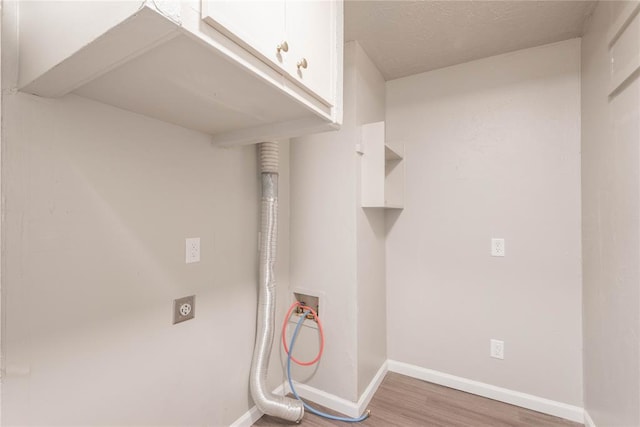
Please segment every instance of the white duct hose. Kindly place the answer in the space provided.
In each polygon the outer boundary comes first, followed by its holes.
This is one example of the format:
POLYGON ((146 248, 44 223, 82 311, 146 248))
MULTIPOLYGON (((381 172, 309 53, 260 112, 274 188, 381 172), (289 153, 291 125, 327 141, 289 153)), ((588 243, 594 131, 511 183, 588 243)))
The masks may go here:
POLYGON ((301 401, 282 396, 275 395, 266 389, 267 375, 267 370, 274 337, 276 295, 275 266, 277 246, 278 165, 278 144, 271 142, 264 142, 259 145, 262 186, 261 217, 261 230, 259 280, 259 295, 257 313, 257 325, 256 338, 250 374, 250 388, 252 397, 258 409, 265 414, 289 421, 299 422, 304 414, 304 408, 301 401))
MULTIPOLYGON (((268 173, 279 174, 278 166, 279 168, 279 148, 277 143, 271 142, 264 142, 259 144, 260 160, 260 165, 261 173, 268 173)), ((277 197, 277 191, 276 193, 276 199, 277 197)))

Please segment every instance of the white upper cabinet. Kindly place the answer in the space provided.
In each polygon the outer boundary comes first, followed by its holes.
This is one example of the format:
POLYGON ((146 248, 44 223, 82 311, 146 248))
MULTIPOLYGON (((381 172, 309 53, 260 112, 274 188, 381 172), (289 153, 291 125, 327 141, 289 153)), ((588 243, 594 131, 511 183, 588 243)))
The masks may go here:
POLYGON ((335 66, 336 60, 334 56, 336 39, 335 16, 336 3, 327 1, 287 0, 286 5, 287 40, 290 40, 290 51, 287 55, 287 69, 290 75, 327 101, 332 99, 332 86, 333 86, 331 69, 335 66))
POLYGON ((337 38, 337 7, 342 4, 332 1, 287 0, 274 1, 202 0, 203 20, 262 57, 277 69, 282 70, 287 78, 314 94, 328 105, 332 105, 334 94, 332 69, 336 66, 335 49, 337 38))
POLYGON ((228 0, 202 0, 202 18, 208 24, 219 30, 232 39, 278 67, 283 68, 284 57, 288 49, 285 45, 286 40, 285 1, 250 1, 228 0))
POLYGON ((111 2, 89 1, 73 2, 52 0, 39 2, 19 2, 18 35, 20 54, 18 90, 54 99, 71 93, 212 135, 214 142, 224 145, 243 144, 296 136, 339 128, 342 120, 343 0, 298 0, 264 1, 226 0, 162 0, 111 2))

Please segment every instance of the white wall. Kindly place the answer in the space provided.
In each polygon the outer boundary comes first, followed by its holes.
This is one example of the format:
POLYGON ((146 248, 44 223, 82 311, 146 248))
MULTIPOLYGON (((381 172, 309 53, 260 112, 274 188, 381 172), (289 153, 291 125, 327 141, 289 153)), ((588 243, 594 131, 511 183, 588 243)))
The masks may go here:
MULTIPOLYGON (((597 426, 640 426, 640 271, 639 267, 640 245, 640 169, 639 165, 640 119, 640 80, 637 75, 613 97, 609 97, 611 66, 609 58, 609 43, 629 11, 630 2, 599 2, 583 39, 582 52, 582 182, 584 341, 585 408, 597 426)), ((637 43, 638 33, 622 34, 626 41, 636 40, 635 48, 618 50, 624 54, 640 57, 640 49, 637 43)), ((619 58, 617 62, 624 65, 626 58, 619 58)))
MULTIPOLYGON (((293 378, 316 388, 349 400, 356 400, 357 333, 356 290, 355 178, 355 152, 348 142, 354 132, 344 125, 339 134, 335 132, 324 133, 293 139, 291 147, 291 286, 321 293, 320 304, 320 314, 325 330, 326 345, 323 357, 317 367, 293 369, 293 378)), ((315 330, 302 330, 298 346, 300 356, 306 360, 312 359, 317 347, 317 334, 315 330)), ((345 125, 350 114, 345 107, 345 125)))
MULTIPOLYGON (((73 96, 55 100, 4 91, 3 103, 2 178, 3 202, 3 342, 2 425, 228 425, 253 406, 249 396, 248 377, 254 341, 257 291, 257 234, 259 223, 259 181, 256 151, 253 146, 231 149, 215 148, 208 136, 73 96), (196 319, 172 326, 172 299, 196 293, 196 319), (186 265, 184 261, 184 237, 201 237, 202 262, 186 265)), ((280 289, 288 289, 288 143, 282 148, 280 236, 278 275, 280 289)), ((283 379, 276 353, 269 385, 275 388, 283 379)), ((3 54, 11 53, 11 45, 3 45, 3 54)), ((284 304, 276 311, 282 316, 284 304)))
MULTIPOLYGON (((385 210, 377 208, 362 209, 360 201, 361 191, 361 163, 357 161, 357 203, 356 207, 357 239, 357 275, 358 333, 358 395, 360 395, 369 384, 386 359, 386 294, 385 271, 385 210)), ((346 45, 355 61, 355 91, 356 95, 355 112, 355 125, 360 126, 367 123, 383 121, 385 117, 385 81, 381 74, 357 42, 346 45)))
MULTIPOLYGON (((3 346, 7 376, 3 384, 3 424, 8 425, 204 425, 227 425, 252 406, 248 393, 248 376, 255 330, 256 284, 256 238, 258 225, 256 155, 253 147, 226 150, 211 147, 209 137, 74 97, 53 102, 20 94, 5 99, 3 178, 5 199, 3 292, 5 307, 3 346), (196 293, 196 319, 179 325, 171 325, 172 299, 196 293), (202 263, 184 264, 184 237, 202 238, 202 263)), ((287 176, 283 177, 279 287, 287 289, 287 176)), ((275 362, 272 388, 278 384, 280 368, 275 362)))
POLYGON ((574 405, 582 406, 581 327, 580 200, 580 40, 568 41, 493 57, 387 82, 387 139, 405 142, 406 187, 404 212, 388 220, 387 257, 388 334, 388 358, 574 405), (493 338, 505 340, 505 360, 489 358, 489 340, 493 338), (506 238, 506 257, 490 257, 490 238, 506 238))
MULTIPOLYGON (((384 212, 365 212, 359 205, 359 159, 355 149, 357 141, 357 125, 369 121, 383 120, 384 114, 384 82, 378 71, 354 41, 345 45, 344 121, 340 131, 295 138, 291 146, 291 283, 293 288, 302 288, 321 293, 320 314, 325 328, 326 344, 324 356, 317 368, 298 368, 294 370, 294 378, 316 388, 348 400, 356 401, 386 359, 384 265, 384 212)), ((314 343, 316 330, 304 330, 300 339, 301 354, 311 359, 317 347, 314 343)))

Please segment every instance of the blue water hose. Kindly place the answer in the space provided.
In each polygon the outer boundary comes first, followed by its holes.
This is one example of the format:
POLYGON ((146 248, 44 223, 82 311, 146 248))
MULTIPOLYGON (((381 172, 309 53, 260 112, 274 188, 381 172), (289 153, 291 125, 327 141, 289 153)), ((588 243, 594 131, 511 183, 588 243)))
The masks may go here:
POLYGON ((324 418, 337 421, 352 423, 360 422, 368 418, 370 413, 369 411, 365 412, 362 416, 356 418, 335 416, 318 410, 312 407, 302 400, 294 388, 293 381, 291 375, 291 359, 295 342, 301 326, 311 311, 306 310, 298 321, 290 342, 288 355, 287 358, 287 375, 289 384, 292 392, 296 399, 300 400, 303 404, 305 409, 309 412, 324 418))

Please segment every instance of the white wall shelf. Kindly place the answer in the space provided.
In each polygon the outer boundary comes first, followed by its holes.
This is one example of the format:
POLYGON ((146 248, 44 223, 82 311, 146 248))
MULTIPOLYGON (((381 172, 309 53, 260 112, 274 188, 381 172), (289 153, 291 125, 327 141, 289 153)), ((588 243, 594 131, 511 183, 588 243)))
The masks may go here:
POLYGON ((361 206, 366 208, 404 209, 404 152, 402 144, 385 141, 385 122, 376 122, 362 125, 360 129, 360 145, 362 154, 361 161, 361 206))
MULTIPOLYGON (((313 14, 323 13, 322 34, 306 31, 306 44, 302 51, 292 51, 301 37, 291 40, 292 50, 287 70, 277 67, 256 49, 232 34, 212 25, 212 14, 229 2, 175 0, 136 2, 20 2, 19 42, 20 46, 20 73, 18 87, 21 91, 54 99, 71 93, 212 135, 215 142, 224 145, 253 143, 263 140, 289 137, 338 128, 342 120, 342 1, 314 2, 314 10, 289 7, 294 22, 304 26, 313 14), (308 69, 297 68, 289 63, 304 57, 308 59, 308 69), (315 59, 319 49, 323 60, 315 59)), ((237 14, 233 29, 253 28, 251 13, 237 14)), ((271 48, 275 55, 278 50, 275 44, 271 48)))

